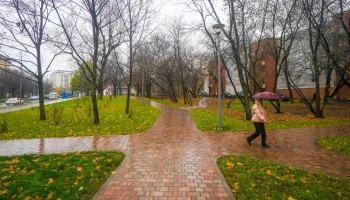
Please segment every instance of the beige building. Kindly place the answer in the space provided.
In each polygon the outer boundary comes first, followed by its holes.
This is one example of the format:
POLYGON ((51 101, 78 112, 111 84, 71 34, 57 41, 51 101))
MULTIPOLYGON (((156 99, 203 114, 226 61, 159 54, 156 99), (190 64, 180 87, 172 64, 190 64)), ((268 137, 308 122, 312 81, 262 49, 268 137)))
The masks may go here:
POLYGON ((5 69, 5 68, 9 68, 10 65, 11 67, 11 64, 7 59, 0 56, 0 68, 5 69))
POLYGON ((52 84, 53 88, 59 87, 63 89, 61 90, 64 91, 70 92, 70 83, 72 76, 73 78, 74 71, 56 70, 58 71, 54 71, 50 76, 50 81, 52 84))

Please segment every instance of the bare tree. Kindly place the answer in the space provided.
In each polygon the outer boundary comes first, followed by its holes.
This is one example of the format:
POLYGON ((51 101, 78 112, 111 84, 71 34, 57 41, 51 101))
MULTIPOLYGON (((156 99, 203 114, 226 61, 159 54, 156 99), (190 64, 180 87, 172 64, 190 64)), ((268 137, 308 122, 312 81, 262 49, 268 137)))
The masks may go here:
MULTIPOLYGON (((273 92, 277 93, 277 86, 278 80, 282 72, 284 72, 284 76, 289 93, 290 98, 293 103, 293 99, 292 90, 287 74, 288 69, 284 69, 288 67, 287 61, 293 44, 295 39, 296 35, 300 29, 306 23, 301 23, 305 20, 304 13, 300 8, 300 4, 298 0, 288 1, 282 1, 276 0, 271 2, 272 8, 272 13, 271 11, 272 18, 271 23, 268 30, 272 36, 272 40, 267 42, 267 46, 271 51, 274 62, 275 63, 273 73, 274 82, 273 87, 273 92)), ((281 113, 279 101, 277 102, 276 112, 281 113)))
POLYGON ((48 72, 51 65, 56 56, 62 52, 59 51, 50 55, 43 53, 43 47, 56 36, 51 34, 48 27, 49 27, 52 10, 49 4, 49 0, 35 0, 31 1, 9 0, 0 0, 0 26, 4 33, 0 35, 1 44, 0 47, 0 56, 6 58, 11 62, 13 67, 21 68, 24 74, 29 74, 37 84, 39 93, 40 115, 40 120, 46 120, 44 101, 44 88, 43 77, 48 72), (43 57, 50 58, 48 61, 44 62, 43 57))
MULTIPOLYGON (((261 38, 261 33, 264 32, 265 19, 268 5, 268 1, 263 2, 259 1, 242 1, 244 0, 230 1, 224 0, 223 3, 224 10, 227 20, 225 22, 218 14, 218 6, 211 0, 205 0, 197 1, 193 0, 191 5, 188 5, 202 17, 202 24, 205 32, 217 50, 216 42, 211 31, 209 32, 208 23, 224 23, 228 26, 222 31, 227 41, 227 51, 230 54, 225 56, 220 55, 227 72, 230 72, 227 65, 235 65, 239 80, 240 85, 244 94, 244 98, 240 99, 245 109, 247 119, 249 115, 249 92, 249 78, 253 79, 253 83, 257 83, 256 81, 249 71, 249 57, 252 52, 249 48, 252 41, 261 38), (255 16, 261 16, 258 18, 255 16)), ((230 79, 231 83, 236 91, 236 88, 233 83, 232 79, 230 79)))
POLYGON ((119 91, 122 85, 123 80, 124 82, 123 75, 125 74, 123 70, 125 69, 121 66, 119 59, 119 57, 116 51, 113 51, 112 55, 109 59, 107 63, 107 67, 106 69, 107 73, 106 76, 109 84, 110 83, 113 87, 113 94, 115 98, 117 94, 120 94, 120 91, 119 91))
POLYGON ((128 43, 128 52, 127 54, 128 60, 129 76, 127 81, 126 79, 127 89, 127 99, 125 113, 129 113, 130 109, 130 93, 133 79, 132 74, 134 69, 135 59, 136 54, 138 49, 147 36, 151 33, 149 31, 151 23, 151 20, 154 14, 154 11, 152 7, 153 0, 125 0, 125 11, 123 17, 123 23, 126 30, 126 36, 128 43))
POLYGON ((123 31, 117 30, 118 26, 116 25, 121 13, 119 2, 106 0, 97 1, 93 0, 80 0, 82 1, 75 2, 61 3, 58 7, 55 1, 52 1, 52 5, 55 10, 59 20, 59 24, 63 29, 68 42, 70 51, 68 52, 82 69, 83 74, 91 84, 91 92, 94 121, 95 125, 100 124, 96 93, 97 89, 102 99, 103 88, 105 67, 106 67, 108 58, 113 50, 121 44, 118 36, 123 31), (92 60, 92 67, 89 67, 88 60, 92 60), (70 10, 69 15, 64 15, 68 10, 70 10))

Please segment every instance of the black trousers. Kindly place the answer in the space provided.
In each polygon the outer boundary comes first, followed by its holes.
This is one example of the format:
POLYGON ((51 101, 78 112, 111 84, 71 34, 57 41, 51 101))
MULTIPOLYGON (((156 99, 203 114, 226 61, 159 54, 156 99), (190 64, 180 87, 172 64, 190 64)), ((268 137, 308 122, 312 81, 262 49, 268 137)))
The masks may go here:
POLYGON ((264 145, 266 144, 266 135, 264 123, 254 122, 253 122, 256 131, 252 135, 247 138, 250 141, 254 140, 256 138, 261 134, 261 144, 264 145))

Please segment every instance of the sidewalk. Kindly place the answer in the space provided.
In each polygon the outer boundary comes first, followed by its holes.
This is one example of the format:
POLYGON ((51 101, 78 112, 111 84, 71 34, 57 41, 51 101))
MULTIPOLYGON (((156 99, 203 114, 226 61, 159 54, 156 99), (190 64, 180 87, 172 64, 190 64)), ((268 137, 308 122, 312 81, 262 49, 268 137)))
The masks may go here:
POLYGON ((249 155, 257 158, 290 165, 312 171, 326 173, 330 175, 350 177, 350 157, 321 149, 316 144, 317 138, 338 135, 348 135, 350 126, 322 127, 267 131, 268 142, 272 148, 268 149, 261 148, 259 141, 254 141, 252 146, 247 145, 245 138, 252 133, 248 132, 209 134, 197 130, 196 126, 187 110, 172 108, 152 102, 153 106, 162 109, 162 114, 150 130, 144 133, 119 136, 98 137, 59 138, 6 141, 0 141, 0 155, 19 155, 27 153, 53 153, 95 150, 115 150, 125 152, 128 156, 116 173, 109 179, 95 196, 94 199, 196 199, 235 199, 217 169, 214 159, 226 154, 249 155))

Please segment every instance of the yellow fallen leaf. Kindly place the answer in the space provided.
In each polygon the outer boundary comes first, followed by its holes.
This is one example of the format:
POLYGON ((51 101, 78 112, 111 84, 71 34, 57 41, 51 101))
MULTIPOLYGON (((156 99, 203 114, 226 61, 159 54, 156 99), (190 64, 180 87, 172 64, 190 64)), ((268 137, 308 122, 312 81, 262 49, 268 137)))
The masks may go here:
POLYGON ((267 175, 271 175, 272 174, 270 170, 267 170, 266 173, 267 175))
POLYGON ((226 169, 232 169, 234 166, 234 164, 227 161, 225 165, 226 167, 226 169))
POLYGON ((289 200, 297 200, 293 198, 294 197, 289 196, 288 199, 289 200))
POLYGON ((77 171, 79 171, 79 172, 83 170, 83 168, 81 167, 77 167, 77 171))
POLYGON ((13 159, 12 159, 11 163, 14 164, 18 163, 19 161, 20 160, 16 157, 13 159))
POLYGON ((238 184, 240 183, 237 182, 235 183, 234 184, 234 189, 237 190, 239 189, 239 185, 238 184))
POLYGON ((80 186, 79 191, 83 190, 83 187, 81 187, 80 186))
POLYGON ((243 164, 239 162, 238 161, 237 165, 243 166, 245 164, 243 164))
POLYGON ((54 179, 50 178, 48 182, 48 184, 50 184, 54 183, 54 179))
POLYGON ((51 199, 53 196, 52 192, 48 194, 47 199, 51 199))

